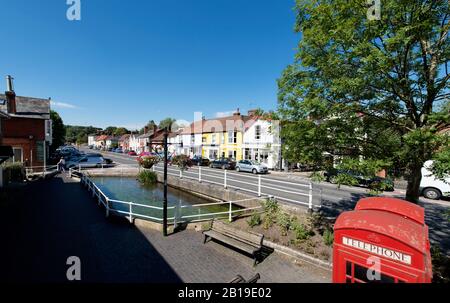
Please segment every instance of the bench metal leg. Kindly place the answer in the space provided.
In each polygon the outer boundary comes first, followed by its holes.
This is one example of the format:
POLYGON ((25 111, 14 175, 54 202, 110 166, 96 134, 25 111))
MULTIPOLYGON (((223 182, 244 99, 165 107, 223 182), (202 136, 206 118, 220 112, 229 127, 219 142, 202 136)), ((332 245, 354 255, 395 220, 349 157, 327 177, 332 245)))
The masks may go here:
POLYGON ((205 235, 204 239, 204 243, 205 245, 209 237, 206 235, 205 235))
POLYGON ((254 267, 256 267, 257 263, 257 256, 255 253, 254 258, 253 268, 254 267))

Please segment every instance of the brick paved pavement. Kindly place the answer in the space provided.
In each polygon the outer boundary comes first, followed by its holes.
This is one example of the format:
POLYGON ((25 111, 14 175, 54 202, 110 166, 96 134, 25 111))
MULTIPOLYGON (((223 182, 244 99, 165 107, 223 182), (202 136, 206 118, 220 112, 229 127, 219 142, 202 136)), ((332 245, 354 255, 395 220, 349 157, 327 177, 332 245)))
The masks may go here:
POLYGON ((25 282, 66 282, 66 261, 69 256, 78 256, 82 263, 82 282, 226 282, 239 273, 247 278, 257 271, 262 275, 261 282, 329 282, 331 277, 329 272, 308 264, 297 265, 287 258, 278 254, 272 254, 254 269, 252 265, 252 259, 213 242, 203 245, 201 234, 194 231, 184 231, 165 238, 158 232, 144 228, 138 228, 119 218, 105 219, 103 212, 79 184, 59 176, 52 180, 36 182, 14 191, 14 200, 0 203, 0 211, 5 214, 0 222, 0 236, 2 240, 2 248, 0 252, 0 281, 25 282))

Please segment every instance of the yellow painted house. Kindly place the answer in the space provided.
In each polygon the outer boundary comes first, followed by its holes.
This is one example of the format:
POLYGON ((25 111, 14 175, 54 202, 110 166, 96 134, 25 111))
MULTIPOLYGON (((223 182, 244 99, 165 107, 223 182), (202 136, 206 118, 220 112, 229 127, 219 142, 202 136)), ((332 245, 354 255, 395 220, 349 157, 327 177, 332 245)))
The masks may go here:
POLYGON ((202 133, 202 156, 211 159, 215 159, 223 157, 228 158, 232 158, 238 160, 242 160, 243 158, 242 150, 243 138, 243 132, 241 131, 231 130, 231 131, 208 133, 202 133))
POLYGON ((223 157, 228 158, 232 158, 238 161, 243 159, 243 140, 245 128, 244 123, 251 119, 249 116, 243 116, 238 111, 231 116, 214 119, 203 120, 202 137, 202 156, 211 159, 217 159, 223 157))

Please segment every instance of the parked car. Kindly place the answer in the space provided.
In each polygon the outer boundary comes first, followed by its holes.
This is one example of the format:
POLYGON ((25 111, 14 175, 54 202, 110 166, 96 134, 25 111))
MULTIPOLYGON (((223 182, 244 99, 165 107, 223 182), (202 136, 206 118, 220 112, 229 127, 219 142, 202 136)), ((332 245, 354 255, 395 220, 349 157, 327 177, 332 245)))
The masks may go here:
POLYGON ((106 164, 113 164, 114 163, 113 160, 112 160, 108 158, 103 158, 106 164))
POLYGON ((70 161, 66 162, 66 168, 73 168, 77 167, 86 168, 93 168, 99 167, 103 166, 101 165, 106 163, 103 157, 86 157, 86 156, 74 161, 70 161))
POLYGON ((268 168, 267 166, 256 161, 250 160, 240 160, 236 165, 236 171, 251 172, 254 174, 258 174, 259 173, 264 174, 268 173, 268 168))
POLYGON ((446 178, 445 180, 441 180, 436 178, 431 171, 431 167, 434 161, 427 161, 422 169, 422 177, 420 185, 421 194, 426 198, 434 200, 438 200, 444 196, 450 196, 450 178, 446 178))
POLYGON ((192 164, 196 166, 209 166, 210 164, 210 160, 207 158, 202 157, 197 155, 195 155, 191 160, 192 164))
POLYGON ((89 157, 103 157, 103 155, 99 153, 88 153, 84 156, 89 157))
POLYGON ((134 151, 128 151, 127 155, 128 154, 130 156, 137 156, 136 152, 134 151))
POLYGON ((348 170, 333 169, 323 173, 327 181, 333 184, 336 184, 337 179, 335 178, 339 175, 343 174, 355 178, 360 186, 364 186, 370 188, 376 188, 380 184, 384 184, 385 190, 390 191, 394 191, 394 184, 392 180, 388 178, 384 178, 377 176, 371 176, 369 177, 365 176, 361 173, 356 171, 348 170))
POLYGON ((231 170, 235 169, 236 165, 236 163, 233 159, 221 158, 216 160, 215 160, 210 163, 210 167, 213 168, 219 168, 231 170))
POLYGON ((123 153, 123 152, 122 148, 118 147, 120 148, 117 148, 113 151, 116 153, 123 153))
POLYGON ((142 157, 154 155, 153 153, 147 152, 142 152, 137 156, 142 157))

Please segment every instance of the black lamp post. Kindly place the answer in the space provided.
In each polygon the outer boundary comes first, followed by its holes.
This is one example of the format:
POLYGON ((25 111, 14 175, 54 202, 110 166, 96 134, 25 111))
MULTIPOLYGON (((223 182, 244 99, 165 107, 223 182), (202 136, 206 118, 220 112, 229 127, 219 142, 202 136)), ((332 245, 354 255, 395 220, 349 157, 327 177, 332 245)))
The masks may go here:
POLYGON ((163 211, 163 235, 166 236, 168 235, 167 230, 167 212, 168 202, 167 198, 168 184, 167 178, 168 174, 167 172, 168 164, 168 129, 167 126, 164 130, 164 190, 163 211))

